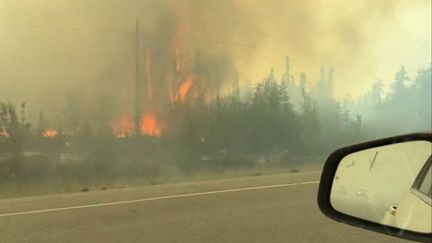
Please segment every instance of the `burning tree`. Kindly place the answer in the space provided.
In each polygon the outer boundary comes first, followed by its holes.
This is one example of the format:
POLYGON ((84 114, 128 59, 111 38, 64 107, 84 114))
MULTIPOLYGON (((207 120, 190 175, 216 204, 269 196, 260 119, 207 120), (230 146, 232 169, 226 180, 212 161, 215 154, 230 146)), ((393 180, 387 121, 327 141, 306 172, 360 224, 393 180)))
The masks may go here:
POLYGON ((133 88, 134 98, 133 104, 135 113, 125 112, 111 121, 112 132, 117 137, 128 137, 136 135, 159 137, 172 130, 171 126, 172 121, 168 120, 172 110, 176 110, 177 115, 183 108, 196 103, 204 102, 209 104, 219 91, 225 81, 234 79, 235 69, 230 59, 225 56, 206 55, 197 50, 188 48, 185 38, 188 34, 187 15, 179 11, 177 18, 161 19, 161 24, 168 33, 162 34, 167 37, 162 40, 158 39, 145 38, 145 42, 140 40, 147 35, 146 31, 142 33, 137 22, 136 41, 136 63, 135 84, 133 88))

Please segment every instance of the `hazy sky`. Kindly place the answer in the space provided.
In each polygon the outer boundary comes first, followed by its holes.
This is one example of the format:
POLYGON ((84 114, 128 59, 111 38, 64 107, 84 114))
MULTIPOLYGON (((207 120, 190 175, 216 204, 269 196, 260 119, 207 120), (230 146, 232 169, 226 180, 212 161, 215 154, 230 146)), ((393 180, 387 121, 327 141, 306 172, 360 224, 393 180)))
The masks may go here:
POLYGON ((91 0, 62 1, 58 0, 0 0, 0 100, 10 99, 16 101, 26 100, 39 106, 54 106, 65 92, 75 91, 83 97, 93 97, 95 92, 127 94, 132 86, 134 74, 134 27, 136 16, 140 16, 142 31, 155 42, 169 42, 180 19, 185 28, 182 41, 182 54, 192 56, 198 47, 202 53, 221 54, 231 57, 240 73, 242 84, 247 80, 255 82, 263 78, 273 66, 278 77, 283 73, 285 54, 291 57, 294 77, 304 70, 314 84, 318 78, 320 64, 333 65, 336 70, 335 97, 340 98, 350 92, 354 97, 365 91, 375 79, 391 80, 395 71, 404 64, 412 77, 419 67, 431 64, 431 0, 314 0, 298 1, 280 0, 260 1, 256 0, 218 1, 187 0, 183 1, 91 0))

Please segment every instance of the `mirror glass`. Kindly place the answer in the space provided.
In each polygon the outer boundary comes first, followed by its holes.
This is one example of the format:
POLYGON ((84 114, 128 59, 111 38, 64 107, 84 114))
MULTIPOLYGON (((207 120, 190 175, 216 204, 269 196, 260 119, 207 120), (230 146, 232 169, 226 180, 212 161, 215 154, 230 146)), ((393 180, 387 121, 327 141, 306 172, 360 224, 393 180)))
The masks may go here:
POLYGON ((411 141, 372 148, 350 154, 342 159, 337 169, 333 182, 330 198, 333 208, 342 213, 359 218, 389 226, 422 233, 430 233, 432 228, 431 193, 432 178, 431 157, 432 146, 429 141, 411 141))

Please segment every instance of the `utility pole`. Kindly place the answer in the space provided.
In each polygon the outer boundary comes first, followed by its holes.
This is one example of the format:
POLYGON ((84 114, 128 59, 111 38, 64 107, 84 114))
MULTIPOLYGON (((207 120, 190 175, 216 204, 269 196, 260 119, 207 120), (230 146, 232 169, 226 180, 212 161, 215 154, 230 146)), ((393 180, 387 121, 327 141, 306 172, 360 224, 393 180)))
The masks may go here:
POLYGON ((135 63, 136 67, 135 74, 134 100, 134 104, 135 114, 134 120, 135 136, 139 136, 140 132, 141 109, 141 92, 140 71, 140 37, 139 22, 139 18, 138 16, 136 20, 135 53, 135 63))

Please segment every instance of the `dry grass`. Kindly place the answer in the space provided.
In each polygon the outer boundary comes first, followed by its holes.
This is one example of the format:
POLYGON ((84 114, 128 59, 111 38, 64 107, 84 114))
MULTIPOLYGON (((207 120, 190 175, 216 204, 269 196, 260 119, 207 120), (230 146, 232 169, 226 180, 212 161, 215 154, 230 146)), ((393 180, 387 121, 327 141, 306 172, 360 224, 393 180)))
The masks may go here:
POLYGON ((271 175, 312 171, 319 171, 323 168, 321 164, 312 164, 293 167, 278 167, 256 168, 232 170, 227 170, 222 172, 206 171, 201 171, 193 173, 187 173, 177 170, 166 170, 157 177, 150 178, 142 177, 128 177, 112 180, 103 180, 93 181, 85 183, 76 181, 66 181, 58 178, 43 182, 37 183, 23 183, 19 184, 9 183, 4 183, 0 184, 0 199, 19 197, 65 193, 93 191, 105 190, 109 189, 130 187, 147 186, 172 183, 191 182, 221 179, 255 176, 271 175))

